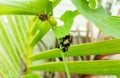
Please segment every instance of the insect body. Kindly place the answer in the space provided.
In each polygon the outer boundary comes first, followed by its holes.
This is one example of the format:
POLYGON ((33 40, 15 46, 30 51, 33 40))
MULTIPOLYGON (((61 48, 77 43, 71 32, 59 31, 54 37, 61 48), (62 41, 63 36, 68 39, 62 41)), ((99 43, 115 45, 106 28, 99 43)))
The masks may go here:
POLYGON ((66 35, 66 36, 62 38, 60 42, 61 50, 64 52, 68 51, 69 45, 70 47, 71 40, 70 35, 66 35))
POLYGON ((38 15, 38 16, 41 21, 44 21, 48 19, 48 15, 46 14, 42 14, 38 15))
POLYGON ((39 18, 42 22, 47 20, 52 27, 55 27, 57 24, 57 22, 54 17, 50 16, 49 16, 46 14, 39 14, 38 16, 39 18))

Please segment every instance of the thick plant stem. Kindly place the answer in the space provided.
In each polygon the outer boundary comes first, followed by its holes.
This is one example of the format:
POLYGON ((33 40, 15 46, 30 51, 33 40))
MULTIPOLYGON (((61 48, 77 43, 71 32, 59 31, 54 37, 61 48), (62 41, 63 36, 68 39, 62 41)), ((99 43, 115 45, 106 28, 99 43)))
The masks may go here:
MULTIPOLYGON (((27 61, 26 66, 29 67, 27 66, 31 65, 31 61, 30 61, 29 57, 32 53, 33 49, 34 48, 30 46, 30 42, 31 36, 29 33, 28 39, 27 50, 27 61)), ((28 73, 26 74, 30 73, 32 72, 27 69, 26 73, 28 73)))
MULTIPOLYGON (((29 57, 32 53, 33 48, 29 46, 28 45, 27 52, 27 67, 32 64, 29 58, 29 57)), ((27 69, 26 73, 28 73, 26 74, 30 73, 32 72, 27 69)))
MULTIPOLYGON (((30 55, 32 54, 33 48, 34 47, 30 46, 31 40, 33 37, 33 35, 31 33, 32 27, 32 23, 31 23, 28 34, 28 39, 27 48, 26 52, 27 50, 27 55, 26 60, 27 58, 26 67, 27 67, 32 64, 31 60, 29 58, 30 55)), ((26 74, 30 74, 31 72, 31 71, 27 69, 26 74)))
POLYGON ((67 63, 64 56, 64 54, 61 50, 61 54, 63 61, 66 72, 67 76, 67 78, 71 78, 70 75, 69 69, 68 68, 67 63))

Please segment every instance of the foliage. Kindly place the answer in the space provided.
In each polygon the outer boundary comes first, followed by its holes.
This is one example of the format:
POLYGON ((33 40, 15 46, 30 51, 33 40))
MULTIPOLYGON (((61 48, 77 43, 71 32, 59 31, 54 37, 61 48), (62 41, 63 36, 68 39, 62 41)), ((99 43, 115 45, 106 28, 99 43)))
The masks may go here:
POLYGON ((75 5, 80 13, 85 16, 85 17, 91 21, 99 28, 107 35, 112 36, 116 38, 120 38, 120 34, 119 36, 120 30, 119 32, 120 27, 119 20, 120 22, 120 17, 118 17, 107 15, 107 14, 103 8, 102 6, 101 6, 96 9, 92 9, 88 6, 88 2, 85 0, 72 0, 72 1, 75 5), (113 32, 110 32, 111 31, 113 32))
MULTIPOLYGON (((68 35, 73 22, 76 15, 78 15, 78 11, 89 20, 92 22, 99 28, 107 35, 114 36, 112 37, 118 38, 120 37, 119 33, 120 25, 119 20, 120 22, 120 18, 118 17, 111 16, 107 14, 102 6, 96 5, 95 0, 72 0, 73 4, 76 6, 77 10, 75 11, 66 11, 60 18, 60 20, 64 22, 64 26, 52 26, 51 22, 47 19, 45 21, 41 21, 39 18, 38 20, 39 14, 47 14, 48 18, 52 16, 54 18, 53 14, 53 10, 56 5, 61 1, 59 0, 28 0, 30 1, 21 0, 15 1, 17 0, 0 0, 0 5, 1 9, 0 11, 0 15, 7 15, 5 16, 1 16, 0 19, 0 74, 5 78, 19 78, 17 77, 26 78, 31 78, 33 77, 40 78, 42 77, 37 74, 32 73, 35 71, 53 71, 66 72, 65 66, 65 62, 67 63, 67 69, 68 67, 70 73, 92 74, 113 75, 119 75, 119 66, 119 60, 108 60, 110 61, 105 60, 97 61, 99 60, 93 61, 73 61, 67 62, 69 61, 62 62, 55 62, 34 64, 32 63, 41 60, 51 58, 65 57, 74 56, 97 55, 110 54, 115 53, 119 53, 120 51, 120 47, 119 49, 120 43, 119 45, 120 41, 119 39, 110 40, 99 42, 83 44, 73 45, 69 48, 68 52, 63 53, 63 57, 60 49, 54 49, 34 54, 33 49, 43 37, 50 29, 52 29, 56 37, 56 38, 60 39, 66 35, 68 35), (23 66, 25 66, 25 69, 22 69, 23 66), (21 74, 25 74, 22 77, 21 74)), ((100 3, 100 0, 97 1, 100 3)))
POLYGON ((46 13, 52 12, 51 11, 53 7, 51 2, 47 0, 27 0, 29 1, 21 0, 16 0, 18 1, 14 0, 6 0, 2 1, 2 0, 0 2, 0 6, 1 8, 0 13, 1 15, 10 14, 18 14, 27 15, 31 15, 40 14, 41 12, 45 12, 46 10, 46 13))
POLYGON ((66 11, 61 17, 60 19, 64 22, 64 25, 62 26, 57 26, 53 28, 53 31, 56 37, 59 39, 69 34, 71 26, 72 26, 73 18, 79 13, 77 11, 71 12, 73 11, 66 11), (64 31, 64 32, 63 33, 63 31, 64 31), (59 32, 59 33, 58 34, 58 32, 59 32))

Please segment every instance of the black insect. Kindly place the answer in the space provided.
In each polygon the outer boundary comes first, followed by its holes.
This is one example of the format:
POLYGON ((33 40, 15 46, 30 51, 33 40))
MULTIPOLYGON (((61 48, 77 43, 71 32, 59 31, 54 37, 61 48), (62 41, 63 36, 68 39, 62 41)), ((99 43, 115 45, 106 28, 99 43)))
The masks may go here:
POLYGON ((61 39, 60 42, 61 50, 64 52, 68 51, 68 49, 71 43, 71 40, 70 35, 67 35, 61 39))
POLYGON ((63 47, 61 50, 64 52, 68 51, 68 47, 63 47))
POLYGON ((39 14, 38 16, 41 21, 44 21, 48 19, 48 15, 46 14, 39 14))

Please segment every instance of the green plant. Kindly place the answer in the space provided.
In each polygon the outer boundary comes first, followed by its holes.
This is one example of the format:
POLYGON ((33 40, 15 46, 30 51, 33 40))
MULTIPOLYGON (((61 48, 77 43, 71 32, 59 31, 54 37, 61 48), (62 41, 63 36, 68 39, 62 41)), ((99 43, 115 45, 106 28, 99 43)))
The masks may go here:
MULTIPOLYGON (((119 39, 109 40, 100 42, 90 43, 77 45, 73 45, 67 50, 69 51, 64 53, 59 49, 54 49, 34 54, 33 49, 45 34, 51 29, 52 29, 57 39, 59 40, 65 36, 68 35, 73 22, 74 17, 79 14, 79 12, 89 20, 92 22, 106 34, 112 36, 116 38, 120 38, 119 32, 120 26, 120 18, 108 15, 107 14, 104 10, 102 6, 98 5, 96 5, 95 0, 72 0, 72 3, 76 6, 77 10, 75 11, 66 11, 60 18, 60 20, 64 22, 64 26, 54 26, 57 25, 55 20, 53 16, 53 10, 56 5, 61 1, 59 0, 27 0, 29 1, 21 0, 6 0, 2 1, 2 0, 0 2, 1 11, 0 9, 0 15, 5 15, 7 16, 0 17, 0 66, 0 74, 5 78, 15 78, 19 77, 24 78, 41 78, 41 76, 37 74, 34 74, 33 71, 50 71, 67 72, 67 74, 68 78, 70 78, 69 73, 92 74, 111 75, 119 75, 120 73, 120 65, 119 67, 120 61, 118 60, 111 60, 89 61, 72 61, 68 62, 63 58, 70 56, 75 56, 96 55, 101 55, 106 54, 119 53, 120 49, 119 47, 120 45, 120 41, 119 39), (39 60, 51 58, 58 58, 56 57, 61 57, 65 60, 64 61, 56 62, 44 63, 36 64, 38 65, 31 63, 39 60), (48 18, 46 18, 42 21, 38 18, 40 14, 46 14, 48 18), (25 64, 25 69, 21 69, 22 65, 20 64, 25 64), (23 75, 20 74, 22 73, 23 75)), ((100 0, 96 0, 99 2, 100 4, 100 0)))

